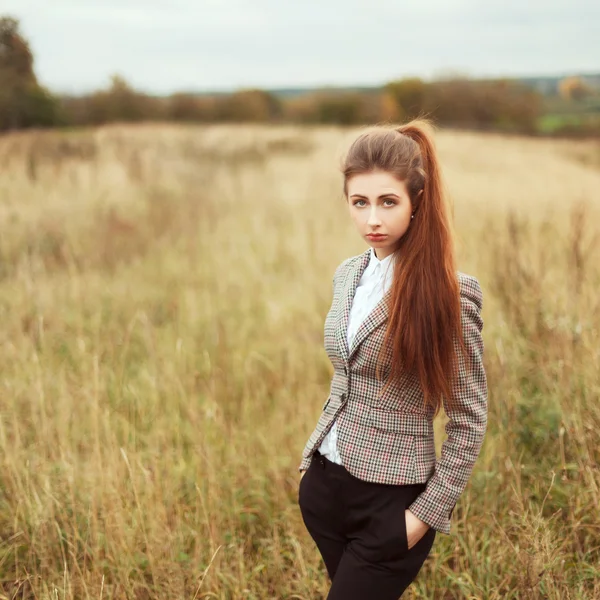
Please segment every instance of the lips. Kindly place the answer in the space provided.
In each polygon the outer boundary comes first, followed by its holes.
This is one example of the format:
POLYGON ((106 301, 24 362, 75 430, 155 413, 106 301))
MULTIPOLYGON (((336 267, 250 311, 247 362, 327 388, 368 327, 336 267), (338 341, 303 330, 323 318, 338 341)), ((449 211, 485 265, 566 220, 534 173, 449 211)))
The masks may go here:
POLYGON ((384 234, 367 234, 367 236, 369 239, 376 240, 383 239, 387 236, 384 234))

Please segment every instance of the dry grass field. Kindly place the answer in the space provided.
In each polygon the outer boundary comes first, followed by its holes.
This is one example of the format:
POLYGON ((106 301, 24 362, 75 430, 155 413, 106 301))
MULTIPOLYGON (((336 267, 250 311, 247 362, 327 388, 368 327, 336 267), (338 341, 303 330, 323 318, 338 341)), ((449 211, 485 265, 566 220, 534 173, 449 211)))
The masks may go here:
MULTIPOLYGON (((367 248, 352 227, 342 198, 338 158, 356 130, 325 128, 145 125, 138 127, 115 126, 86 131, 14 134, 0 138, 0 599, 186 599, 311 600, 325 597, 328 584, 321 559, 301 520, 296 498, 302 448, 316 421, 333 373, 323 347, 323 322, 331 301, 331 279, 338 262, 367 248)), ((442 130, 437 137, 454 211, 460 270, 478 277, 484 291, 484 336, 490 396, 488 434, 474 473, 454 512, 452 536, 437 535, 432 552, 407 597, 425 599, 600 599, 600 145, 442 130)), ((445 416, 435 424, 440 452, 445 416)))

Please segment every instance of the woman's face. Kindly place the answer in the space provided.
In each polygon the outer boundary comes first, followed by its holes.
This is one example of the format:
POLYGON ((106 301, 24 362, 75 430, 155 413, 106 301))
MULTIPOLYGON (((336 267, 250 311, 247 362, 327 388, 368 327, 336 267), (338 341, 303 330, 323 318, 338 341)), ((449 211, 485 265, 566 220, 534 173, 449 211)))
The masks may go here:
POLYGON ((359 233, 375 251, 377 258, 381 260, 392 253, 396 249, 398 241, 404 235, 411 223, 412 205, 405 184, 390 173, 384 171, 376 170, 370 172, 353 175, 347 182, 348 204, 350 215, 356 226, 359 233), (371 238, 368 234, 382 234, 380 238, 371 238))

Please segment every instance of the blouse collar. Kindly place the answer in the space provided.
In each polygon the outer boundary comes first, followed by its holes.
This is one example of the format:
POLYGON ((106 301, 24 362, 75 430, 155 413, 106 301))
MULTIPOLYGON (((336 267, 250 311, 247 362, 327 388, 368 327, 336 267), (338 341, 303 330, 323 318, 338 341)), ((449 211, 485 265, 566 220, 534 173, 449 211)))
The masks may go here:
POLYGON ((394 261, 395 257, 395 253, 390 254, 383 259, 378 259, 372 246, 370 249, 370 258, 369 263, 367 269, 370 273, 374 272, 377 268, 379 266, 382 273, 387 272, 388 268, 394 261))

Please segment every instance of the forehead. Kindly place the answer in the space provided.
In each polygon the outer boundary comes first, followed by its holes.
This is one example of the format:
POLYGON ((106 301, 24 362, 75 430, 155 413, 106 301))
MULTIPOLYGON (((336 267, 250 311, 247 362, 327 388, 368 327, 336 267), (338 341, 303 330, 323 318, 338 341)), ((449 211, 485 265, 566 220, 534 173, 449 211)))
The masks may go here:
POLYGON ((347 182, 348 195, 357 194, 368 196, 373 195, 377 196, 386 193, 394 193, 398 195, 404 195, 408 193, 404 182, 400 180, 390 173, 385 171, 372 171, 365 173, 360 173, 352 176, 347 182))

